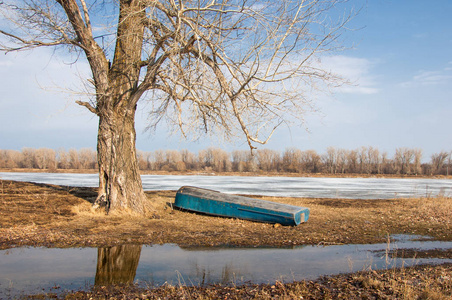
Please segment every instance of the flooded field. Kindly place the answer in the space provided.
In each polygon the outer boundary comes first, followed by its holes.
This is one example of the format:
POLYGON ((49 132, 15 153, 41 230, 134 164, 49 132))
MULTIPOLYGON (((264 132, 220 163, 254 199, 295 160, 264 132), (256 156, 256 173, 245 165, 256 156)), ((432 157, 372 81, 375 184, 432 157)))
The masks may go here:
POLYGON ((323 275, 331 275, 366 270, 389 269, 395 267, 452 262, 452 259, 426 258, 401 258, 405 249, 415 249, 421 251, 436 249, 452 249, 452 242, 420 241, 410 241, 396 236, 390 244, 360 245, 310 246, 302 246, 291 248, 221 248, 217 247, 195 248, 184 248, 171 244, 147 246, 133 245, 126 245, 104 248, 71 248, 67 249, 31 248, 17 248, 0 251, 0 298, 16 297, 23 293, 53 292, 58 294, 68 290, 83 290, 95 285, 101 285, 133 282, 145 287, 168 284, 175 285, 201 285, 216 284, 273 283, 278 280, 285 283, 307 279, 311 280, 323 275))
MULTIPOLYGON (((410 197, 417 197, 452 196, 452 179, 430 179, 426 178, 418 179, 374 178, 333 178, 311 177, 262 177, 240 176, 211 176, 189 175, 142 175, 143 187, 146 191, 165 190, 176 190, 185 185, 189 185, 216 190, 227 193, 274 196, 283 197, 330 198, 361 199, 386 199, 410 197)), ((0 173, 0 179, 23 181, 61 185, 85 187, 98 187, 98 174, 29 173, 0 173)))

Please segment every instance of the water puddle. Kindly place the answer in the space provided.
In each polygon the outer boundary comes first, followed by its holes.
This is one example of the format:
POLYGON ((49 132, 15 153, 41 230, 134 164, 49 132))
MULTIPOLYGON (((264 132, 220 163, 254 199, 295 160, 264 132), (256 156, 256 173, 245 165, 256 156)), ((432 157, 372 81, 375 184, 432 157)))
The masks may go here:
POLYGON ((410 241, 403 237, 399 237, 398 241, 388 244, 319 246, 304 246, 293 248, 184 248, 172 244, 150 246, 124 245, 106 248, 76 248, 64 249, 42 248, 18 248, 0 251, 0 298, 5 299, 31 293, 47 292, 60 293, 70 290, 87 289, 93 285, 104 285, 114 283, 136 283, 143 286, 156 286, 164 284, 203 285, 217 283, 227 284, 260 283, 271 283, 276 281, 291 282, 296 280, 313 279, 323 275, 329 275, 359 271, 370 268, 379 269, 428 263, 433 264, 448 262, 452 264, 452 259, 423 258, 419 259, 399 259, 384 255, 391 250, 416 248, 420 250, 441 249, 452 249, 452 242, 422 241, 410 241))

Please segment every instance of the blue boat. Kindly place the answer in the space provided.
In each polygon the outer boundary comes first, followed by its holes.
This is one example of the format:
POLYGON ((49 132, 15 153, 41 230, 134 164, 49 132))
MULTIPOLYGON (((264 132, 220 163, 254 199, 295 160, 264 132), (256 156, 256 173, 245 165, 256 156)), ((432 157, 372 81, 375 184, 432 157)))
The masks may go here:
POLYGON ((282 225, 291 225, 295 226, 308 220, 310 211, 309 208, 283 204, 241 196, 226 194, 216 191, 189 186, 183 186, 178 191, 176 195, 174 206, 181 209, 218 216, 244 219, 261 222, 274 223, 278 223, 282 225))

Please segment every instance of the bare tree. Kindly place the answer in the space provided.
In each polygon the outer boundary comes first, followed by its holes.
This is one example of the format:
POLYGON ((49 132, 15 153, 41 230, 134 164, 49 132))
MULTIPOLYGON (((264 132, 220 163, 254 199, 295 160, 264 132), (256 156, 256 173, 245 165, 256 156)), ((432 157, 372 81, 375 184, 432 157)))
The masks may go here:
POLYGON ((359 169, 359 173, 363 174, 368 173, 369 162, 368 161, 367 149, 368 148, 363 146, 357 150, 358 152, 359 169))
POLYGON ((165 154, 163 150, 156 150, 155 152, 154 150, 153 160, 154 170, 161 170, 162 168, 165 164, 165 154))
POLYGON ((69 162, 70 168, 75 169, 80 169, 81 167, 80 161, 79 159, 79 155, 76 149, 70 149, 69 152, 69 162))
POLYGON ((413 163, 413 170, 415 175, 423 174, 422 173, 422 166, 421 168, 422 160, 422 149, 416 148, 414 149, 413 150, 413 154, 414 158, 413 163))
POLYGON ((381 155, 381 170, 383 174, 390 174, 392 170, 391 165, 392 165, 391 161, 392 160, 388 158, 388 153, 386 152, 382 152, 381 155))
POLYGON ((358 150, 349 150, 347 154, 347 168, 349 173, 358 173, 358 150))
POLYGON ((23 148, 21 152, 22 152, 23 157, 21 165, 22 168, 34 168, 34 161, 35 149, 29 148, 23 148))
POLYGON ((77 102, 99 117, 98 140, 99 190, 96 204, 106 204, 106 210, 124 208, 144 213, 147 201, 140 180, 136 151, 135 114, 138 101, 146 97, 153 108, 150 117, 151 127, 164 118, 173 123, 184 136, 203 132, 229 138, 241 132, 252 150, 258 144, 265 144, 277 127, 288 121, 303 118, 305 112, 310 109, 312 90, 340 83, 338 78, 322 67, 318 60, 324 53, 339 50, 338 38, 351 17, 337 9, 342 0, 285 0, 277 1, 237 0, 233 1, 223 0, 120 0, 116 1, 74 0, 2 0, 0 9, 9 26, 1 30, 0 50, 8 52, 43 47, 59 47, 85 55, 93 77, 88 80, 94 91, 91 100, 77 102))
POLYGON ((344 149, 338 149, 337 152, 337 169, 340 173, 344 174, 346 169, 348 153, 348 151, 344 149))
POLYGON ((279 152, 275 150, 265 149, 258 149, 256 153, 256 157, 258 164, 259 168, 263 171, 269 172, 270 171, 277 171, 278 166, 280 159, 280 154, 279 152))
POLYGON ((20 166, 21 162, 23 159, 21 152, 14 150, 0 150, 0 168, 16 168, 20 166))
POLYGON ((446 176, 449 176, 449 171, 451 166, 452 156, 452 152, 451 150, 448 154, 446 169, 446 176))
POLYGON ((57 150, 57 154, 58 168, 63 169, 69 169, 70 167, 70 159, 69 154, 65 149, 61 148, 57 150))
POLYGON ((95 168, 96 157, 96 153, 90 148, 83 148, 78 151, 79 162, 80 164, 80 168, 85 169, 91 169, 95 168))
POLYGON ((338 154, 336 148, 332 147, 328 147, 327 149, 327 153, 322 156, 322 159, 324 163, 328 173, 333 174, 335 174, 337 170, 337 158, 338 154))
POLYGON ((210 148, 207 150, 212 152, 213 162, 213 167, 214 171, 218 172, 231 171, 231 166, 230 157, 229 153, 219 148, 210 148))
POLYGON ((299 149, 293 148, 289 148, 284 151, 282 158, 282 161, 283 167, 286 172, 302 172, 302 166, 301 159, 302 153, 299 149))
POLYGON ((179 162, 182 162, 182 157, 179 151, 175 150, 166 150, 165 153, 165 163, 164 170, 168 171, 172 171, 177 170, 177 166, 179 162))
POLYGON ((186 149, 184 149, 180 151, 181 153, 182 160, 188 170, 194 170, 198 168, 198 161, 195 154, 186 149))
POLYGON ((440 174, 445 162, 450 154, 444 151, 439 152, 441 153, 435 153, 431 156, 432 174, 440 174))
POLYGON ((412 149, 406 148, 402 147, 404 148, 397 148, 395 152, 394 158, 394 162, 396 167, 397 172, 401 174, 410 174, 414 157, 414 150, 412 149))
POLYGON ((380 172, 381 164, 381 160, 380 153, 378 149, 371 146, 370 145, 367 149, 367 160, 368 164, 367 171, 368 174, 379 174, 380 172))
POLYGON ((247 151, 239 150, 234 150, 232 153, 232 167, 233 171, 242 172, 244 172, 246 169, 247 153, 248 155, 247 151))
POLYGON ((137 152, 137 156, 139 168, 141 170, 150 170, 150 161, 151 153, 139 150, 137 152))
POLYGON ((233 171, 242 172, 256 172, 258 169, 258 165, 256 161, 256 157, 249 151, 243 150, 236 150, 232 152, 232 162, 231 166, 233 171))
POLYGON ((314 150, 306 150, 301 153, 301 160, 303 167, 303 169, 307 172, 313 173, 317 173, 321 172, 321 156, 314 150))

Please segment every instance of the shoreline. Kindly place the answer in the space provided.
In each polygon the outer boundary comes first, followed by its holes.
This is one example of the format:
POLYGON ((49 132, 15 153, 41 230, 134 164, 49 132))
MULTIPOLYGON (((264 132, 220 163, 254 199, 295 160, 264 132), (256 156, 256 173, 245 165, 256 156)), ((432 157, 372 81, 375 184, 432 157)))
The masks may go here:
MULTIPOLYGON (((452 175, 447 176, 445 175, 434 175, 430 176, 424 175, 411 175, 389 174, 345 174, 339 173, 335 174, 323 173, 298 173, 276 172, 219 172, 187 171, 183 172, 177 171, 140 171, 140 175, 170 175, 201 176, 232 176, 255 177, 312 177, 317 178, 321 177, 326 178, 383 178, 406 179, 452 179, 452 175)), ((46 173, 53 174, 51 173, 84 174, 98 174, 98 169, 57 169, 53 170, 47 169, 10 168, 9 168, 0 168, 0 173, 46 173)))

